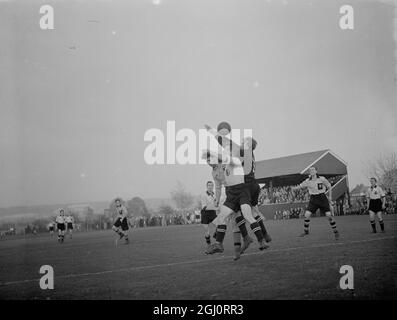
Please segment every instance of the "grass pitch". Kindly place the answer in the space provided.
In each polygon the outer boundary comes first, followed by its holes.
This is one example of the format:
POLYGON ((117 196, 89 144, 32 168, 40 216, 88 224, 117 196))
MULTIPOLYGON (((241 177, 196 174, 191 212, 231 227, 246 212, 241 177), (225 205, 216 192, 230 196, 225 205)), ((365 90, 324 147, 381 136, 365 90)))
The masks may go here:
POLYGON ((11 238, 0 241, 0 299, 239 299, 397 299, 397 215, 389 215, 385 217, 386 233, 371 234, 368 216, 349 216, 335 217, 341 236, 340 240, 336 241, 326 218, 312 218, 310 228, 311 234, 303 239, 298 237, 303 227, 303 220, 266 221, 266 226, 273 239, 270 249, 260 253, 255 242, 238 261, 233 261, 233 243, 229 228, 225 241, 225 253, 208 256, 204 254, 205 246, 202 227, 198 225, 159 227, 130 230, 130 245, 115 245, 116 234, 110 230, 84 233, 75 233, 72 240, 66 237, 64 244, 57 243, 57 238, 46 235, 24 238, 11 238), (39 284, 41 265, 51 265, 54 269, 54 290, 41 290, 39 284), (354 270, 354 290, 342 290, 338 284, 342 276, 339 272, 341 265, 351 265, 354 270))

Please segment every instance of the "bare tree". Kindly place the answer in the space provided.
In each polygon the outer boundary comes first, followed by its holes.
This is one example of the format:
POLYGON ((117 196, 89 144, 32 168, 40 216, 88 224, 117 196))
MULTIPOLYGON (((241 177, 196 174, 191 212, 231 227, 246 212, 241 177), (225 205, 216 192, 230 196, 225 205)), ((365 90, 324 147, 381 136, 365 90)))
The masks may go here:
POLYGON ((127 202, 128 208, 130 213, 136 216, 148 216, 150 215, 146 206, 146 204, 144 200, 142 198, 138 197, 135 197, 133 198, 127 202))
POLYGON ((159 208, 158 212, 159 214, 167 217, 172 215, 174 212, 173 208, 171 206, 167 205, 161 205, 159 208))
POLYGON ((191 207, 194 201, 194 197, 188 192, 185 189, 184 185, 179 181, 177 181, 177 184, 176 189, 171 192, 171 197, 175 204, 178 209, 187 209, 191 207))
POLYGON ((380 186, 387 190, 390 189, 393 193, 397 193, 397 154, 393 152, 388 154, 379 156, 378 158, 368 163, 368 167, 366 173, 368 178, 375 177, 377 180, 380 186))

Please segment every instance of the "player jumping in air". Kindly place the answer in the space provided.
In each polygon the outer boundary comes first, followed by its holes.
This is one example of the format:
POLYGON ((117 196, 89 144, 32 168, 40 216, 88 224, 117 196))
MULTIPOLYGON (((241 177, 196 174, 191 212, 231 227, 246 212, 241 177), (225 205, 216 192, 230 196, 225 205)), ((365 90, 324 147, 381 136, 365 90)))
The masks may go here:
POLYGON ((123 237, 125 240, 125 244, 129 244, 128 232, 129 228, 127 218, 128 211, 126 207, 121 203, 121 199, 117 198, 115 201, 116 207, 116 211, 117 215, 116 219, 112 228, 119 236, 119 237, 120 238, 116 240, 116 246, 118 242, 118 240, 122 239, 123 237))
POLYGON ((73 216, 69 213, 65 218, 65 222, 67 225, 67 232, 69 233, 70 239, 72 239, 72 235, 74 226, 74 220, 73 216))
POLYGON ((257 145, 256 139, 249 137, 243 139, 242 145, 240 149, 240 156, 243 158, 244 176, 245 183, 249 186, 251 198, 252 213, 254 217, 257 221, 263 233, 264 238, 266 242, 270 242, 271 238, 266 229, 264 222, 264 217, 260 212, 258 208, 259 199, 260 191, 260 187, 255 178, 255 165, 256 167, 255 159, 253 151, 254 151, 257 145), (244 163, 251 163, 251 165, 245 166, 244 163))
POLYGON ((259 245, 259 249, 262 250, 268 248, 268 247, 265 243, 262 232, 257 222, 253 217, 251 211, 251 204, 250 192, 244 181, 244 171, 240 159, 223 155, 221 159, 225 159, 226 165, 224 171, 225 171, 226 189, 226 200, 220 209, 220 213, 217 218, 219 222, 216 232, 216 243, 208 251, 209 254, 224 251, 223 246, 223 242, 225 235, 227 226, 226 225, 226 218, 231 214, 240 210, 245 218, 250 224, 252 230, 257 238, 259 245))
POLYGON ((59 211, 59 215, 56 218, 55 222, 57 223, 58 235, 58 241, 59 243, 63 243, 64 242, 65 230, 66 227, 65 222, 64 209, 60 209, 59 211))
POLYGON ((217 158, 225 165, 224 170, 225 174, 226 196, 226 200, 222 206, 221 205, 220 213, 217 218, 219 222, 216 232, 216 243, 212 246, 208 252, 209 253, 223 252, 223 241, 227 227, 226 224, 226 218, 231 214, 240 210, 243 216, 249 223, 251 228, 258 240, 260 251, 268 248, 265 242, 263 234, 258 223, 252 215, 250 189, 249 191, 249 186, 245 184, 244 175, 244 170, 241 159, 233 155, 233 149, 226 145, 223 147, 221 143, 222 155, 211 153, 213 158, 217 158))
MULTIPOLYGON (((253 241, 249 235, 247 229, 245 225, 245 220, 240 211, 236 213, 233 212, 230 216, 230 220, 233 226, 234 255, 234 260, 239 260, 242 250, 246 250, 253 241), (241 235, 244 241, 242 248, 241 243, 241 235)), ((224 165, 218 162, 218 164, 213 164, 212 162, 217 162, 217 158, 215 161, 211 161, 211 156, 209 152, 206 153, 207 162, 212 168, 212 174, 215 184, 215 201, 216 207, 219 207, 221 195, 222 186, 225 186, 224 165)), ((217 227, 219 223, 218 219, 216 219, 211 222, 217 227)), ((208 247, 206 253, 210 252, 210 247, 208 247)), ((216 232, 213 237, 216 239, 216 232)))
MULTIPOLYGON (((242 141, 240 146, 225 136, 231 133, 231 127, 229 123, 225 122, 221 122, 218 126, 216 131, 209 126, 205 125, 207 131, 213 135, 221 146, 225 148, 231 152, 233 156, 240 157, 244 170, 244 182, 249 189, 251 198, 252 215, 258 223, 261 229, 266 242, 270 242, 271 238, 266 229, 264 223, 264 218, 258 208, 258 201, 260 192, 260 188, 255 178, 255 159, 253 151, 254 151, 257 145, 256 140, 250 137, 245 137, 242 141)), ((241 250, 242 254, 248 247, 249 243, 247 244, 244 240, 244 244, 241 250)), ((245 224, 245 220, 240 222, 245 224)))
POLYGON ((300 235, 301 237, 309 235, 309 230, 310 218, 311 214, 316 212, 318 208, 319 210, 327 216, 328 219, 335 236, 335 240, 339 240, 339 233, 336 227, 336 223, 331 213, 330 206, 330 202, 332 198, 332 189, 331 185, 327 179, 322 176, 317 176, 317 168, 313 166, 309 168, 309 177, 298 186, 293 189, 304 188, 308 188, 309 193, 310 197, 309 203, 305 213, 304 228, 304 232, 300 235), (329 194, 327 199, 326 192, 329 194))
POLYGON ((384 224, 382 216, 382 211, 385 210, 385 203, 386 205, 385 195, 384 191, 377 185, 377 181, 375 177, 370 179, 371 186, 367 193, 367 200, 368 206, 367 208, 369 212, 370 222, 373 232, 373 233, 377 233, 376 229, 375 214, 378 216, 378 219, 381 230, 381 232, 385 232, 384 224))

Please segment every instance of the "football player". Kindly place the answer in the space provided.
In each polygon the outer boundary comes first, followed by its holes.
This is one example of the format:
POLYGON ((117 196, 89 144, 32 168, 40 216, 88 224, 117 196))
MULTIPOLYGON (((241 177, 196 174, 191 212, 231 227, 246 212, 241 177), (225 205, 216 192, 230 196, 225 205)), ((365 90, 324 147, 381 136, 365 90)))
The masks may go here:
POLYGON ((309 177, 299 185, 292 189, 307 188, 310 195, 309 203, 306 209, 305 215, 304 226, 304 232, 299 236, 303 237, 309 235, 309 230, 310 218, 311 214, 316 212, 318 209, 327 216, 331 227, 334 233, 335 239, 338 240, 340 236, 336 226, 336 223, 331 213, 330 204, 332 197, 332 189, 331 185, 327 179, 322 176, 318 176, 316 166, 309 167, 309 177), (328 199, 326 194, 328 191, 328 199))
POLYGON ((55 221, 57 225, 58 233, 58 241, 59 243, 63 243, 64 242, 65 228, 66 228, 65 223, 64 209, 60 209, 59 211, 59 215, 57 216, 55 221))
MULTIPOLYGON (((240 211, 236 213, 234 211, 230 216, 230 220, 233 226, 234 253, 234 260, 238 260, 242 252, 244 252, 253 241, 249 235, 245 224, 245 220, 240 211), (243 246, 241 246, 241 235, 244 241, 243 246)), ((207 159, 207 163, 212 167, 212 174, 215 184, 215 205, 219 208, 222 186, 226 187, 225 186, 224 165, 218 162, 218 164, 213 164, 217 162, 217 160, 211 162, 211 156, 208 151, 205 155, 207 159)), ((217 228, 219 221, 216 217, 212 222, 217 228)), ((208 247, 206 253, 211 249, 208 247)), ((216 239, 216 232, 213 237, 216 239)))
POLYGON ((205 237, 207 248, 211 245, 210 231, 210 224, 216 217, 216 211, 217 207, 215 202, 214 183, 211 181, 207 181, 206 185, 207 189, 205 193, 201 195, 201 223, 205 230, 205 237))
POLYGON ((265 243, 262 232, 257 222, 252 216, 250 192, 245 183, 244 182, 244 170, 240 159, 231 155, 231 152, 224 152, 227 150, 223 150, 222 155, 212 153, 212 157, 216 157, 225 165, 224 169, 225 175, 226 195, 226 199, 224 203, 220 208, 220 212, 217 218, 219 222, 216 231, 216 243, 208 251, 209 254, 224 251, 223 246, 223 242, 227 226, 226 225, 226 218, 234 212, 241 210, 243 216, 250 224, 251 228, 258 240, 260 251, 269 247, 265 243))
POLYGON ((370 180, 371 187, 368 189, 367 196, 368 201, 367 210, 369 211, 370 223, 374 234, 376 231, 375 213, 377 215, 379 224, 381 229, 381 232, 385 232, 384 224, 382 216, 382 211, 385 210, 386 206, 385 194, 381 187, 378 186, 376 178, 372 177, 370 180))
MULTIPOLYGON (((242 161, 244 172, 244 181, 249 189, 250 191, 251 199, 252 215, 258 223, 261 229, 266 242, 270 242, 271 238, 266 229, 263 216, 259 211, 258 207, 260 188, 255 178, 255 162, 254 151, 257 145, 256 140, 250 137, 244 137, 240 146, 225 136, 231 133, 231 127, 229 123, 225 122, 221 122, 217 127, 217 132, 209 126, 205 125, 206 130, 213 135, 221 146, 230 149, 233 155, 239 156, 242 161)), ((243 245, 242 254, 246 248, 243 245)))
POLYGON ((117 213, 116 219, 112 228, 119 236, 119 239, 116 240, 116 245, 118 242, 118 240, 125 239, 125 244, 129 244, 128 232, 129 228, 127 218, 128 211, 127 209, 122 203, 120 198, 115 199, 116 209, 116 215, 117 213))

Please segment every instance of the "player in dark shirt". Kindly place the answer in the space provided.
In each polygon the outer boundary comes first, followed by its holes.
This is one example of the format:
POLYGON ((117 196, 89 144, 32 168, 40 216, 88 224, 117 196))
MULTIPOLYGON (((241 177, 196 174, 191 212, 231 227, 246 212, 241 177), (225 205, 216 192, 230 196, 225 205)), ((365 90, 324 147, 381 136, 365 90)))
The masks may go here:
POLYGON ((252 214, 258 223, 262 231, 264 238, 266 242, 270 242, 271 238, 266 229, 264 222, 264 218, 260 212, 258 208, 259 197, 260 193, 260 187, 258 183, 255 178, 255 172, 256 164, 255 160, 254 151, 256 148, 257 144, 256 140, 250 137, 244 139, 240 149, 240 156, 243 160, 244 172, 245 174, 244 179, 250 191, 251 197, 252 214), (247 166, 244 164, 248 164, 247 166))

